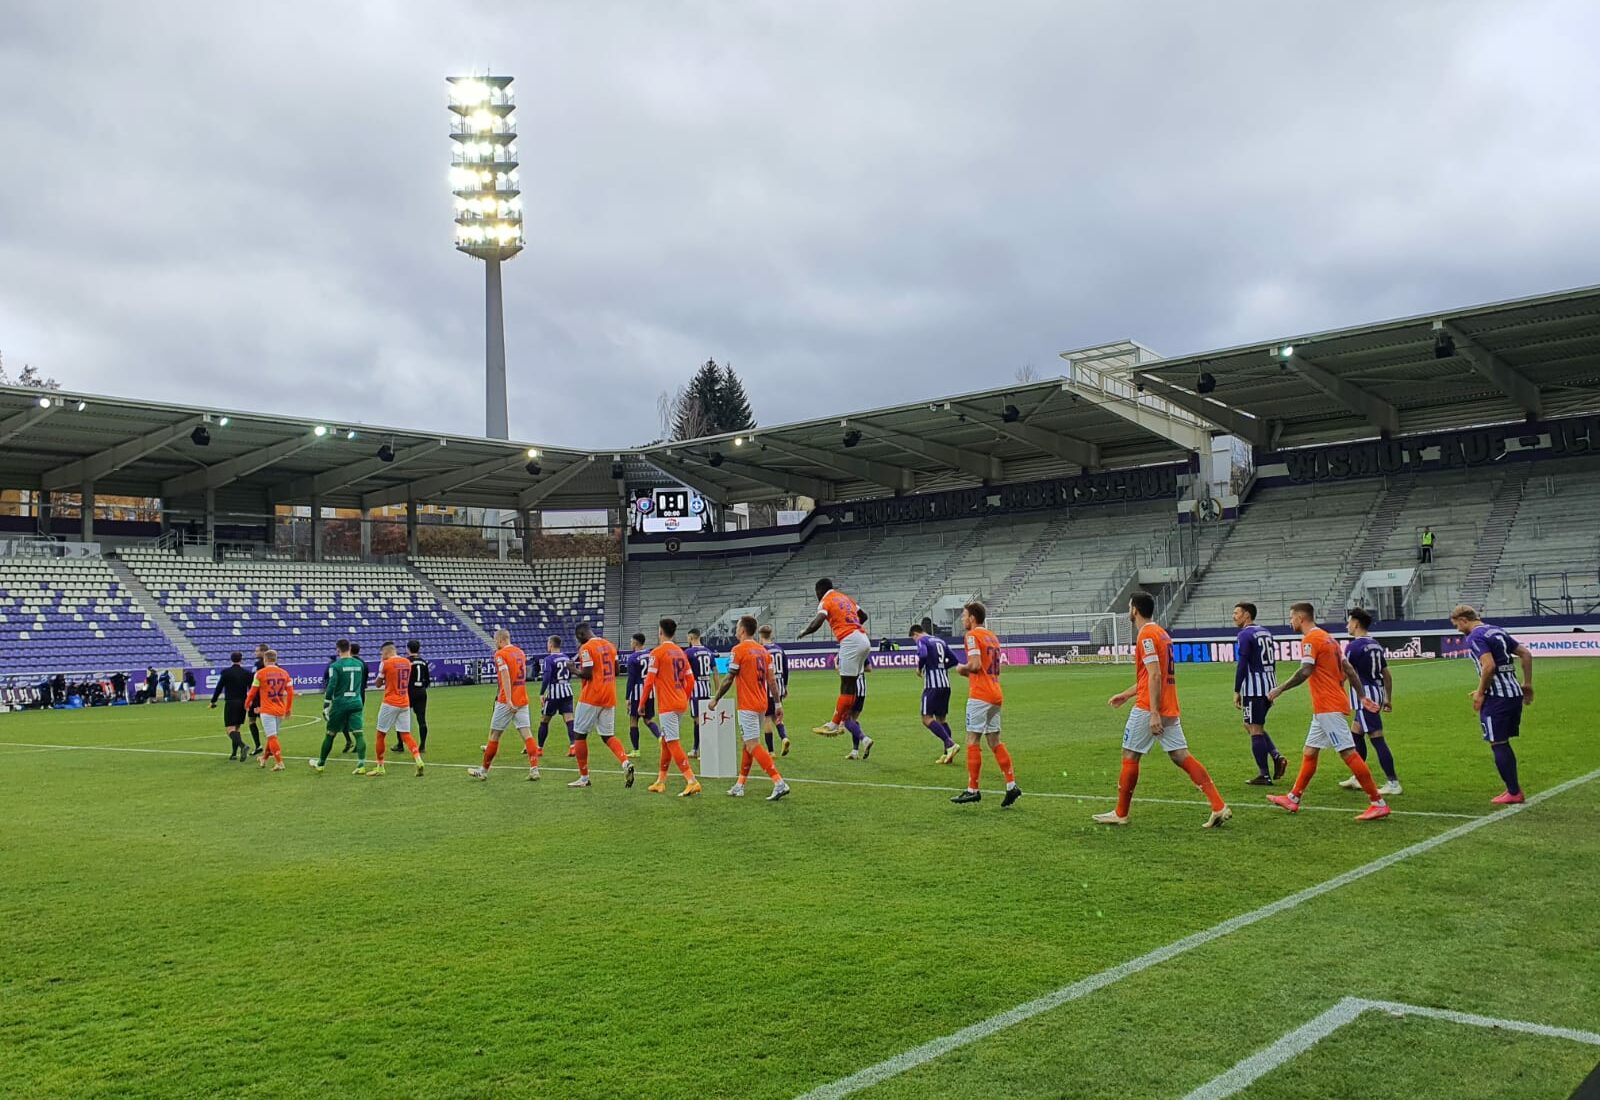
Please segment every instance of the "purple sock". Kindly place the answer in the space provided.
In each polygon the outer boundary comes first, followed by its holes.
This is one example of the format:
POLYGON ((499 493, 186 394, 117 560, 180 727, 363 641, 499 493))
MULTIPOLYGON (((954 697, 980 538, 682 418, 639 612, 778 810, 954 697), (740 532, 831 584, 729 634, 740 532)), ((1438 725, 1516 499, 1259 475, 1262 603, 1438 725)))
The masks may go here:
POLYGON ((1277 757, 1281 755, 1275 744, 1267 732, 1263 731, 1261 735, 1264 741, 1265 749, 1270 757, 1277 757))
POLYGON ((1367 739, 1364 733, 1358 732, 1352 734, 1358 756, 1365 762, 1368 758, 1368 750, 1367 739))
POLYGON ((1387 779, 1393 782, 1398 782, 1393 755, 1385 737, 1374 736, 1370 740, 1381 767, 1387 779))
POLYGON ((859 749, 861 741, 864 735, 859 723, 852 718, 847 718, 844 723, 845 728, 849 731, 852 738, 853 748, 859 749))
POLYGON ((1508 740, 1491 744, 1496 767, 1506 786, 1507 793, 1521 794, 1516 756, 1508 740))
POLYGON ((1268 740, 1264 734, 1252 734, 1251 739, 1251 751, 1259 770, 1261 776, 1269 775, 1268 766, 1269 755, 1267 746, 1268 740))
POLYGON ((778 737, 782 740, 787 740, 786 727, 785 723, 779 721, 776 726, 778 737))
POLYGON ((661 737, 661 732, 657 723, 653 720, 646 720, 645 725, 652 735, 659 741, 661 737))
POLYGON ((549 719, 545 719, 540 722, 537 733, 537 743, 540 748, 543 748, 548 734, 549 724, 549 719))
POLYGON ((773 733, 769 730, 764 733, 764 741, 766 749, 770 753, 774 751, 775 746, 773 733))
POLYGON ((933 727, 933 731, 936 737, 938 737, 948 751, 955 746, 948 724, 940 720, 935 720, 933 727))

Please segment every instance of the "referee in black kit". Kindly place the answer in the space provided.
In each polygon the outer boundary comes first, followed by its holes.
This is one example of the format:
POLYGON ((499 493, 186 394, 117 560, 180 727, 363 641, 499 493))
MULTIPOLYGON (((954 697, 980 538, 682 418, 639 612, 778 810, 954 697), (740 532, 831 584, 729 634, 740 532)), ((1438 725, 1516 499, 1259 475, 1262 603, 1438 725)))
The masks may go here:
POLYGON ((220 673, 210 706, 215 710, 219 696, 224 698, 224 724, 231 743, 230 760, 248 761, 250 755, 238 731, 246 719, 246 699, 253 682, 253 673, 242 666, 243 653, 235 651, 230 656, 230 665, 220 673))
POLYGON ((427 717, 428 688, 432 682, 428 662, 420 656, 421 640, 411 639, 407 646, 411 670, 409 685, 409 701, 416 722, 419 752, 425 752, 428 732, 427 717))

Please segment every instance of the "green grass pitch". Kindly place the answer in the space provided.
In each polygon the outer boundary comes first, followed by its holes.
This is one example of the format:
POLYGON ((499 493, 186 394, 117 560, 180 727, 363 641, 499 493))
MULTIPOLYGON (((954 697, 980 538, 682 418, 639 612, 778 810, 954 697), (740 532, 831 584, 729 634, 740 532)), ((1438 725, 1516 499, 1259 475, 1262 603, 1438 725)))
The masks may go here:
MULTIPOLYGON (((1127 667, 1008 670, 1005 729, 1026 795, 1016 807, 949 805, 963 770, 934 765, 937 743, 916 723, 917 679, 911 672, 877 671, 863 723, 878 743, 869 762, 845 762, 848 743, 804 732, 827 715, 836 681, 826 674, 797 675, 790 701, 792 798, 769 806, 759 772, 743 801, 712 780, 698 801, 623 789, 611 757, 596 748, 596 786, 569 791, 557 730, 544 780, 529 784, 509 742, 489 784, 468 783, 460 766, 477 762, 490 704, 487 688, 435 691, 427 777, 352 778, 346 757, 318 777, 303 762, 319 743, 318 696, 300 700, 283 775, 226 762, 219 713, 195 704, 0 717, 0 1096, 782 1097, 795 1096, 1488 813, 1500 785, 1469 708, 1470 664, 1398 663, 1391 734, 1405 788, 1389 821, 1355 824, 1362 797, 1334 786, 1345 771, 1327 754, 1306 804, 1341 810, 1287 815, 1264 806, 1231 697, 1231 668, 1179 668, 1189 742, 1238 811, 1227 829, 1206 832, 1200 794, 1163 757, 1147 761, 1129 829, 1093 825, 1113 797, 1123 716, 1104 702, 1133 675, 1127 667)), ((1600 895, 1600 782, 1593 781, 872 1086, 865 1097, 1181 1097, 1350 995, 1581 1029, 1600 1030, 1594 907, 1600 895)), ((1371 1014, 1259 1079, 1242 1097, 1566 1097, 1593 1066, 1600 1050, 1560 1040, 1371 1014)), ((1600 667, 1583 660, 1541 660, 1519 748, 1525 787, 1532 794, 1600 768, 1600 667)), ((1303 687, 1275 708, 1270 729, 1296 758, 1310 703, 1303 687)), ((986 753, 985 789, 1000 787, 986 753)))

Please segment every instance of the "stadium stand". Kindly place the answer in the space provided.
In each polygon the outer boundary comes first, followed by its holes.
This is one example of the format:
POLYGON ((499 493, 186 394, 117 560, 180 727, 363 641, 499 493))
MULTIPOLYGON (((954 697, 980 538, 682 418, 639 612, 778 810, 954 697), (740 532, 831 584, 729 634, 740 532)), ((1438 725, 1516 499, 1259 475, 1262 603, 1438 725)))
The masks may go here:
POLYGON ((118 555, 189 640, 212 662, 224 663, 230 651, 266 642, 278 650, 282 661, 315 661, 327 658, 337 637, 348 637, 369 646, 388 640, 421 639, 430 656, 443 659, 483 656, 484 644, 462 620, 440 606, 436 598, 404 567, 360 564, 292 563, 235 560, 216 562, 158 549, 126 548, 118 555))
POLYGON ((461 609, 468 619, 487 633, 504 625, 522 647, 541 650, 543 637, 557 633, 570 640, 574 627, 581 621, 589 621, 599 633, 604 631, 605 561, 600 558, 566 558, 537 561, 530 565, 510 561, 421 557, 410 560, 413 567, 461 609))
POLYGON ((174 667, 185 663, 177 648, 151 620, 103 560, 13 558, 0 560, 0 652, 4 653, 4 679, 12 680, 57 673, 93 673, 174 667))
POLYGON ((1474 579, 1486 593, 1481 602, 1494 614, 1527 614, 1530 608, 1529 577, 1535 574, 1570 574, 1591 586, 1600 580, 1600 466, 1592 458, 1545 463, 1531 470, 1526 484, 1521 486, 1513 520, 1506 526, 1502 551, 1488 574, 1474 579))

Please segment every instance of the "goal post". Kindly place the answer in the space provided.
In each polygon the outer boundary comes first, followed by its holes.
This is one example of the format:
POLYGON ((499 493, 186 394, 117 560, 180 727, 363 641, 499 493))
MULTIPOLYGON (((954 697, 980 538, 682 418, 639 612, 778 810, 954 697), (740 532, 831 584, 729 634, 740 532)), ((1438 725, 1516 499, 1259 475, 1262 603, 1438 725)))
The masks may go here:
POLYGON ((1132 628, 1125 615, 1110 613, 1084 613, 1080 614, 999 614, 989 617, 986 625, 999 636, 1003 646, 1031 643, 1083 646, 1084 656, 1094 659, 1083 663, 1132 664, 1132 628))

